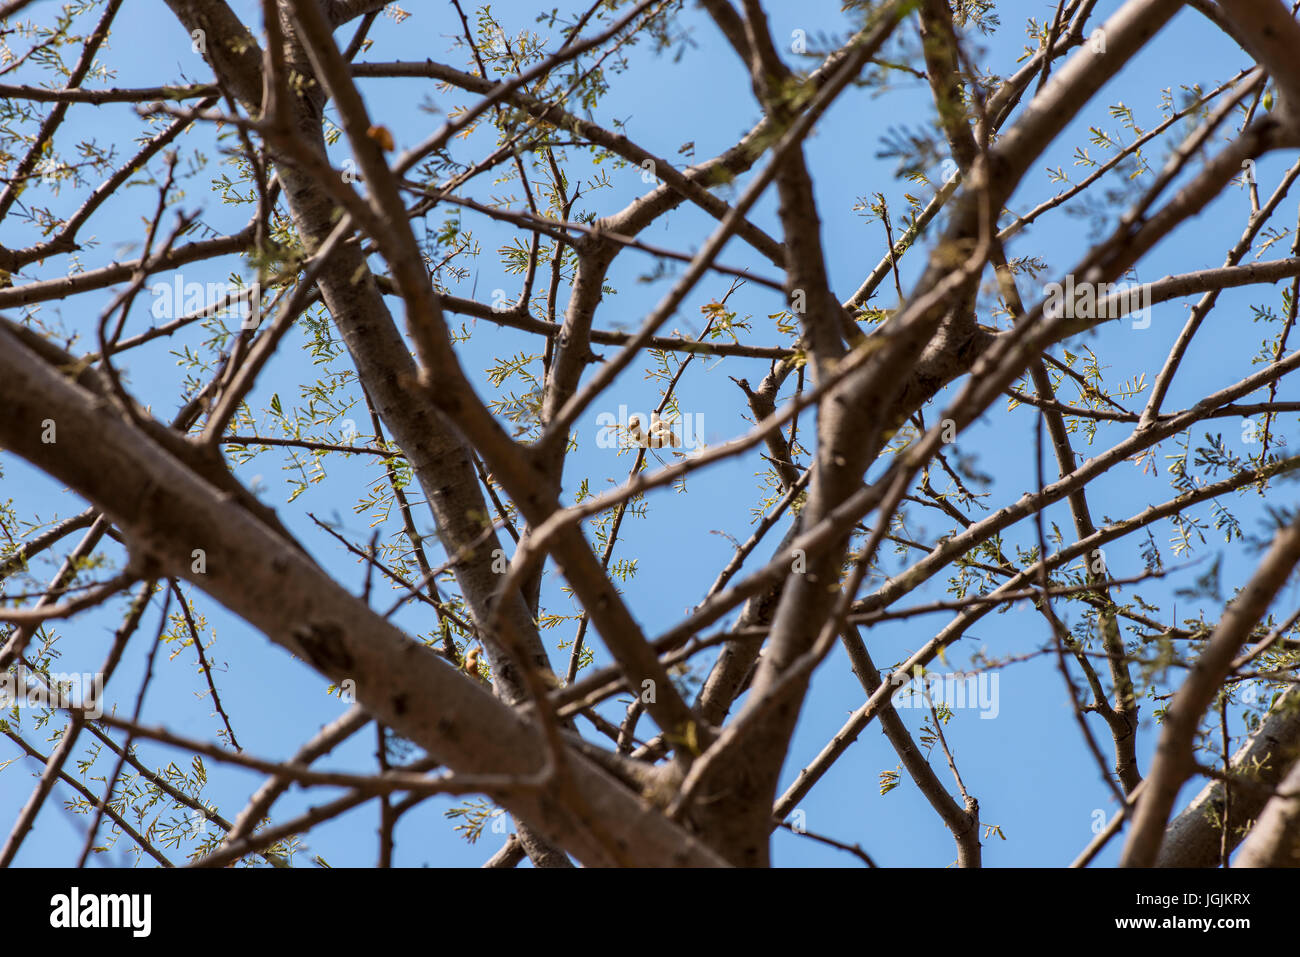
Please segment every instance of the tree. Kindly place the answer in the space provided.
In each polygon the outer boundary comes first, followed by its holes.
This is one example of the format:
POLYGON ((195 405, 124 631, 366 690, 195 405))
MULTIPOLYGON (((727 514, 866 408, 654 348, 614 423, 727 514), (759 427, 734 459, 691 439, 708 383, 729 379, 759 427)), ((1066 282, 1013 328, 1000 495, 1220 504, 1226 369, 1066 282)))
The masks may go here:
POLYGON ((38 815, 59 793, 87 826, 81 857, 117 844, 162 862, 170 846, 205 864, 288 863, 311 827, 378 805, 380 864, 392 863, 399 820, 438 799, 472 840, 508 812, 516 826, 492 865, 767 866, 775 832, 872 857, 809 819, 801 805, 876 721, 899 763, 877 772, 884 797, 906 780, 969 867, 1016 823, 983 820, 975 781, 1010 757, 967 762, 950 736, 997 738, 958 714, 1023 666, 1053 679, 1058 713, 1040 718, 1071 759, 1069 785, 1104 803, 1077 864, 1122 847, 1124 865, 1294 862, 1300 848, 1294 792, 1300 712, 1294 578, 1300 535, 1287 450, 1300 251, 1285 210, 1300 145, 1300 27, 1279 0, 1228 3, 1127 0, 1104 18, 1091 0, 1061 0, 1049 21, 1028 20, 1020 58, 998 57, 999 10, 976 0, 844 2, 838 39, 754 0, 607 0, 542 14, 451 5, 411 13, 375 0, 263 0, 242 13, 223 0, 166 0, 166 40, 190 45, 132 62, 149 82, 114 87, 123 0, 68 4, 56 14, 18 0, 0 9, 7 27, 0 307, 0 465, 16 476, 3 520, 5 748, 40 775, 14 814, 0 862, 39 841, 38 815), (311 669, 328 683, 332 720, 284 760, 242 750, 230 704, 260 680, 225 636, 250 628, 279 647, 277 684, 311 669), (165 645, 186 659, 219 727, 220 744, 145 720, 165 645), (652 137, 608 106, 656 84, 702 48, 715 71, 652 137), (1122 71, 1160 54, 1171 19, 1206 43, 1233 43, 1244 69, 1180 57, 1181 76, 1129 85, 1136 107, 1109 99, 1122 71), (823 199, 826 163, 876 152, 872 188, 849 212, 823 199), (205 792, 211 763, 266 776, 233 810, 205 792), (349 773, 312 768, 373 721, 378 746, 349 773), (797 730, 852 711, 814 757, 793 748, 797 730), (723 544, 699 518, 744 508, 752 526, 723 544), (847 661, 857 685, 851 699, 809 693, 847 661), (283 812, 292 785, 341 794, 298 814, 283 812), (1219 321, 1247 295, 1258 346, 1219 321), (993 646, 970 629, 996 611, 1015 633, 993 646), (723 554, 708 582, 657 579, 723 554), (628 416, 626 398, 648 379, 658 406, 628 416), (146 756, 142 741, 189 756, 189 770, 146 756), (1235 217, 1226 254, 1203 214, 1235 217), (284 488, 256 487, 253 470, 278 462, 284 488), (68 673, 87 674, 104 695, 69 693, 68 673), (1182 785, 1203 776, 1204 790, 1175 816, 1182 785), (693 150, 752 120, 707 160, 693 150), (719 90, 748 84, 747 118, 719 90), (1151 372, 1115 379, 1148 349, 1151 372), (1173 302, 1196 297, 1180 329, 1173 302))

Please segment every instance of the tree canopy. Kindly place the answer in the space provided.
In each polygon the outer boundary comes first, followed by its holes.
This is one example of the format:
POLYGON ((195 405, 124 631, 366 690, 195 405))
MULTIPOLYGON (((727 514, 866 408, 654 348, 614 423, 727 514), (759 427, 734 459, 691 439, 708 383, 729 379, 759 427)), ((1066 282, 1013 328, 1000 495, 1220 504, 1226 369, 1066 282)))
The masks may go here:
POLYGON ((379 0, 77 0, 56 6, 11 0, 0 7, 0 767, 1 864, 121 861, 267 866, 344 861, 556 866, 767 866, 773 863, 1239 865, 1300 864, 1300 624, 1296 350, 1300 241, 1291 187, 1300 173, 1300 24, 1282 0, 1056 0, 1033 13, 985 0, 848 0, 819 9, 749 0, 584 0, 540 12, 531 4, 387 4, 379 0), (58 804, 77 822, 76 841, 58 836, 58 804), (363 819, 365 840, 331 826, 363 819))

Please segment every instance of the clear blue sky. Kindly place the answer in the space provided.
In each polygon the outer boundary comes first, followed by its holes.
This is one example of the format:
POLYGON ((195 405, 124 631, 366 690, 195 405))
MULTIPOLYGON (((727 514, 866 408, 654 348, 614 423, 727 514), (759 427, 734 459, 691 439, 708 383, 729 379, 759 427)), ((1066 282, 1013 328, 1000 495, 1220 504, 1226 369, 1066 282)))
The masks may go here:
MULTIPOLYGON (((1066 865, 1091 838, 1096 809, 1115 810, 1074 723, 1054 660, 1040 657, 1001 670, 997 718, 960 710, 944 730, 985 823, 1000 826, 1007 840, 985 840, 986 866, 1066 865)), ((626 521, 615 557, 639 561, 625 598, 649 635, 657 634, 700 600, 733 549, 726 536, 748 538, 764 464, 756 453, 694 475, 684 496, 665 489, 651 496, 648 518, 626 521)), ((877 157, 889 128, 927 123, 934 111, 924 82, 896 74, 898 87, 884 98, 852 90, 825 116, 808 145, 833 290, 845 300, 884 252, 882 229, 851 209, 859 198, 883 191, 897 217, 906 191, 928 200, 930 188, 896 179, 894 161, 877 157)), ((688 3, 684 18, 692 41, 677 64, 640 44, 591 118, 607 126, 619 119, 630 137, 665 157, 692 141, 696 160, 732 145, 759 118, 746 74, 706 17, 688 3)), ((882 866, 947 866, 955 857, 952 839, 904 773, 900 788, 880 796, 880 773, 897 769, 899 761, 874 723, 801 805, 809 829, 864 846, 882 866)), ((285 757, 343 709, 315 673, 201 596, 215 642, 207 652, 241 745, 258 756, 285 757)), ((1188 8, 1092 104, 1033 170, 1011 205, 1022 211, 1058 191, 1043 170, 1061 165, 1077 181, 1072 152, 1093 125, 1130 139, 1104 107, 1123 101, 1147 130, 1159 120, 1160 90, 1198 83, 1208 91, 1249 63, 1227 38, 1188 8)), ((286 458, 272 450, 238 470, 343 584, 360 590, 365 571, 305 517, 338 518, 354 542, 368 541, 375 515, 354 513, 353 505, 383 473, 371 462, 330 459, 329 478, 287 506, 286 458)), ((91 85, 151 85, 210 77, 162 0, 130 0, 102 58, 114 77, 91 85)), ((1165 407, 1173 410, 1249 373, 1265 329, 1251 323, 1250 303, 1278 307, 1281 286, 1228 291, 1185 363, 1165 407)), ((958 439, 957 450, 994 479, 993 509, 1034 488, 1032 413, 999 403, 958 439)), ((1232 189, 1137 266, 1140 280, 1219 265, 1246 222, 1248 195, 1232 189)), ((727 376, 757 381, 767 369, 761 360, 695 361, 677 390, 683 410, 704 415, 706 439, 714 444, 746 431, 744 398, 727 376)), ((1101 357, 1110 384, 1155 375, 1187 312, 1185 302, 1156 305, 1150 329, 1114 322, 1084 341, 1101 357)), ((218 725, 189 648, 160 654, 145 719, 189 736, 215 740, 218 725)), ((631 459, 597 447, 597 413, 654 408, 658 386, 634 366, 576 427, 579 444, 565 471, 570 491, 582 475, 598 490, 625 478, 631 459)), ((434 58, 464 68, 466 51, 449 49, 461 26, 449 3, 411 4, 403 24, 382 17, 371 34, 376 46, 358 60, 434 58)), ((864 697, 839 650, 817 674, 790 751, 784 786, 820 749, 864 697)), ((405 817, 397 833, 397 863, 412 866, 477 865, 502 842, 494 833, 469 847, 441 814, 459 801, 435 799, 405 817)), ((473 99, 420 81, 374 80, 362 87, 373 118, 394 130, 399 150, 422 140, 440 119, 419 109, 428 100, 444 111, 473 99)), ((1047 637, 1041 615, 1019 608, 983 618, 947 656, 957 670, 976 652, 1011 657, 1037 649, 1047 637)), ((612 271, 597 325, 635 327, 672 281, 639 281, 655 264, 644 254, 629 250, 612 271)), ((1125 517, 1174 495, 1162 470, 1154 479, 1127 462, 1096 482, 1089 494, 1095 521, 1125 517)), ((135 352, 126 364, 131 385, 163 420, 174 414, 183 374, 169 353, 196 339, 179 336, 135 352)), ((1087 218, 1058 212, 1015 238, 1008 253, 1042 257, 1054 277, 1067 270, 1093 237, 1087 218)), ((335 866, 374 864, 377 811, 372 803, 308 833, 305 846, 335 866)), ((85 229, 101 241, 78 256, 88 269, 126 255, 117 245, 154 206, 153 188, 124 189, 85 229)), ((81 510, 81 501, 6 453, 0 497, 46 520, 81 510)), ((18 858, 22 865, 74 862, 86 819, 63 812, 60 786, 18 858)), ((127 105, 75 106, 57 141, 62 153, 92 136, 127 154, 140 127, 127 105)), ((854 27, 836 1, 769 5, 773 36, 843 37, 854 27)), ((470 278, 453 292, 485 299, 498 287, 516 296, 520 278, 504 274, 494 251, 513 235, 479 216, 463 215, 483 248, 470 278)), ((58 626, 63 668, 96 669, 118 618, 116 609, 58 626)), ((497 355, 542 351, 537 339, 467 319, 475 333, 461 354, 485 398, 493 393, 482 373, 497 355)), ((1024 17, 1050 18, 1054 4, 1015 2, 1001 6, 1002 28, 979 41, 991 54, 979 59, 1009 75, 1024 44, 1024 17)), ((929 639, 947 620, 936 614, 874 629, 865 636, 876 664, 885 670, 929 639)), ((317 375, 290 336, 253 397, 261 408, 275 391, 286 406, 300 401, 297 384, 317 375)), ((244 225, 249 208, 225 209, 202 185, 220 172, 208 130, 185 142, 204 145, 210 166, 188 185, 183 209, 203 208, 205 221, 224 231, 244 225)), ((642 234, 647 242, 693 252, 714 222, 686 206, 642 234)), ((262 777, 209 762, 206 796, 232 819, 262 777)), ((854 866, 853 857, 780 831, 773 841, 777 865, 854 866)), ((768 315, 783 308, 778 294, 750 284, 728 303, 753 321, 753 342, 780 343, 768 315)), ((637 168, 609 169, 608 188, 591 190, 578 207, 605 216, 645 190, 637 168)), ((38 765, 24 758, 0 774, 0 821, 13 821, 35 781, 38 765)), ((40 311, 87 339, 106 296, 87 296, 40 311)), ((1239 583, 1254 559, 1210 529, 1194 558, 1225 552, 1224 581, 1239 583)), ((704 281, 667 327, 698 333, 701 305, 726 293, 726 278, 704 281)), ((144 642, 138 640, 110 690, 110 700, 129 712, 143 665, 144 642)), ((376 738, 369 728, 320 765, 361 770, 371 766, 376 738)), ((1141 573, 1140 537, 1107 546, 1108 564, 1116 577, 1141 573)), ((534 4, 499 1, 491 10, 512 31, 534 27, 534 4)), ((773 277, 776 269, 734 240, 719 258, 773 277)), ((1263 502, 1248 492, 1231 504, 1248 532, 1260 533, 1263 502)), ((950 530, 936 512, 913 509, 908 526, 917 539, 950 530)), ((1144 702, 1139 757, 1145 772, 1156 740, 1152 702, 1144 702)), ((1178 580, 1144 584, 1137 592, 1162 606, 1202 565, 1178 580)), ((275 807, 279 821, 327 798, 293 791, 275 807)), ((1270 157, 1259 164, 1260 193, 1271 191, 1289 157, 1270 157)), ((232 260, 186 271, 185 280, 220 281, 238 265, 232 260)), ((551 573, 542 603, 555 614, 574 610, 551 573)), ((144 743, 139 752, 154 763, 188 762, 188 754, 144 743)), ((1108 447, 1126 430, 1102 427, 1091 449, 1074 436, 1082 458, 1108 447)), ((23 281, 63 274, 69 261, 60 257, 22 274, 23 281)), ((905 600, 905 604, 945 598, 943 575, 905 600)), ((1242 455, 1237 419, 1210 423, 1242 455)), ((1004 541, 1028 547, 1036 541, 1032 523, 1013 528, 1004 541)), ((760 225, 780 235, 770 197, 753 214, 760 225)), ((483 154, 482 134, 456 144, 461 159, 483 154)), ((259 23, 259 3, 241 0, 232 4, 247 23, 259 23)), ((1167 523, 1153 529, 1167 564, 1174 562, 1167 523)), ((924 259, 919 249, 903 260, 904 289, 924 259)), ((412 631, 431 628, 421 609, 400 619, 412 631)), ((516 188, 479 182, 472 194, 481 199, 516 188)), ((1063 504, 1046 515, 1068 533, 1073 526, 1063 504)), ((137 305, 127 335, 149 323, 148 309, 137 305)), ((66 192, 49 204, 66 215, 78 194, 66 192)), ((1274 425, 1283 437, 1297 434, 1293 415, 1274 425)), ((33 242, 6 225, 6 246, 33 242)), ((374 605, 385 609, 394 595, 378 586, 374 605)), ((937 749, 934 764, 950 789, 952 780, 937 749)), ((888 281, 873 304, 894 305, 888 281)), ((778 528, 754 560, 765 559, 780 536, 778 528)), ((1263 258, 1286 256, 1289 241, 1275 245, 1263 258)), ((903 712, 910 729, 919 734, 918 712, 903 712)), ((1194 616, 1194 607, 1178 602, 1179 618, 1194 616)), ((111 764, 101 757, 92 774, 105 775, 111 764)), ((40 1, 30 9, 46 15, 55 4, 40 1)), ((18 756, 3 740, 0 762, 18 756)), ((1104 725, 1092 729, 1109 754, 1104 725)), ((1102 2, 1098 22, 1119 4, 1102 2)), ((1057 604, 1072 622, 1078 606, 1057 604)), ((571 629, 548 632, 552 646, 571 629)), ((1117 842, 1099 860, 1115 862, 1117 842)), ((1165 153, 1147 154, 1158 170, 1165 153)), ((1281 600, 1294 606, 1294 584, 1281 600)), ((1192 511, 1208 522, 1209 505, 1192 511)))

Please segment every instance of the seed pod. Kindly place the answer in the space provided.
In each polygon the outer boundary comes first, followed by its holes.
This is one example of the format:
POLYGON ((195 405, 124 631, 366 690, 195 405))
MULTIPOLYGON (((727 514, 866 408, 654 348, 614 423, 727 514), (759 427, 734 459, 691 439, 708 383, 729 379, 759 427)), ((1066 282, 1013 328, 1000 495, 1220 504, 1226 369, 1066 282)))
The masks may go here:
POLYGON ((392 135, 388 128, 382 125, 373 125, 368 128, 366 135, 380 146, 384 151, 392 151, 395 147, 394 140, 392 135))

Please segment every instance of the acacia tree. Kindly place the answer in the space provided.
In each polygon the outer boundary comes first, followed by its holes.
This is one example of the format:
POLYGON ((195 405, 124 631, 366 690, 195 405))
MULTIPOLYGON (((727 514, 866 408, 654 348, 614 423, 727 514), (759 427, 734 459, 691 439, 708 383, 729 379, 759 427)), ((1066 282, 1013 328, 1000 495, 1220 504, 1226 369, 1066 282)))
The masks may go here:
MULTIPOLYGON (((1019 602, 1036 622, 1025 656, 1051 661, 1090 756, 1078 780, 1111 789, 1117 810, 1075 862, 1084 865, 1127 826, 1123 864, 1292 863, 1300 849, 1296 621, 1283 592, 1300 556, 1300 517, 1283 482, 1300 464, 1285 446, 1300 270, 1285 199, 1300 162, 1274 177, 1255 165, 1300 148, 1300 26, 1279 0, 1187 4, 1198 29, 1229 35, 1246 64, 1202 87, 1193 62, 1178 90, 1150 90, 1154 126, 1097 94, 1130 62, 1139 62, 1183 5, 1172 0, 1061 0, 1027 27, 1019 62, 989 62, 980 40, 998 25, 993 5, 975 0, 845 2, 838 42, 776 32, 759 0, 605 0, 512 23, 457 3, 412 15, 380 0, 264 0, 250 22, 221 0, 165 0, 197 58, 147 86, 113 87, 111 34, 124 0, 78 3, 39 16, 19 0, 0 7, 5 30, 0 347, 0 465, 29 464, 81 503, 52 517, 32 482, 5 486, 1 670, 25 686, 0 725, 13 757, 38 773, 0 852, 11 863, 55 794, 88 822, 85 852, 119 841, 165 864, 169 814, 193 814, 213 826, 184 848, 202 864, 286 863, 309 828, 374 801, 379 806, 379 862, 389 864, 401 815, 439 795, 482 795, 516 822, 492 865, 767 865, 776 827, 869 855, 800 821, 796 809, 874 720, 969 867, 991 831, 945 737, 953 706, 930 695, 926 668, 958 654, 976 621, 1019 602), (630 611, 642 569, 618 550, 620 534, 649 513, 688 550, 709 533, 672 521, 708 474, 736 460, 759 466, 752 527, 684 616, 649 620, 630 611), (213 668, 206 619, 219 605, 320 674, 351 706, 282 761, 243 752, 223 700, 249 675, 213 668), (824 145, 811 134, 845 100, 887 118, 901 86, 929 93, 929 124, 885 138, 898 177, 859 203, 881 242, 845 291, 832 288, 828 248, 844 235, 846 213, 819 205, 811 172, 819 150, 877 148, 879 137, 824 145), (601 106, 618 84, 646 83, 693 39, 706 31, 752 90, 753 127, 707 160, 677 143, 720 135, 706 104, 681 111, 678 142, 643 142, 601 106), (141 720, 159 644, 193 654, 222 731, 213 744, 141 720), (1264 336, 1254 366, 1187 378, 1226 289, 1254 285, 1264 336), (843 653, 860 687, 847 723, 811 758, 790 749, 814 677, 843 653), (1222 195, 1245 190, 1250 200, 1226 252, 1202 233, 1184 268, 1151 283, 1126 281, 1222 195), (201 778, 141 759, 144 740, 267 775, 240 808, 213 807, 201 778), (1104 371, 1160 303, 1196 297, 1183 325, 1158 325, 1166 360, 1138 382, 1114 383, 1104 371), (724 361, 749 416, 705 444, 688 434, 690 393, 724 361), (979 475, 971 433, 982 419, 1031 450, 1028 485, 979 475), (1084 209, 1096 233, 1070 262, 1050 264, 1016 241, 1084 209), (313 516, 298 499, 322 483, 370 518, 371 538, 313 516), (1205 530, 1224 532, 1241 566, 1166 564, 1154 536, 1169 534, 1179 555, 1206 541, 1205 530), (656 295, 610 319, 615 269, 649 258, 656 295), (345 773, 311 766, 373 721, 381 741, 374 763, 345 773), (407 130, 386 121, 385 87, 402 78, 435 105, 407 130), (1122 470, 1166 494, 1116 519, 1105 480, 1122 470), (395 27, 446 40, 447 59, 395 60, 383 47, 395 27), (659 392, 651 417, 614 418, 620 384, 644 370, 659 392), (938 614, 943 625, 887 661, 873 632, 938 614), (61 700, 60 673, 98 675, 116 708, 61 700), (251 468, 278 455, 291 478, 284 497, 248 489, 251 468), (603 491, 573 464, 593 447, 629 471, 603 491), (293 785, 343 791, 297 817, 275 809, 293 785), (1042 167, 1081 122, 1094 136, 1071 170, 1042 167), (92 664, 82 631, 113 616, 113 638, 92 664), (109 108, 134 120, 88 137, 79 124, 109 108), (138 686, 110 680, 131 653, 148 664, 138 686), (905 722, 904 684, 925 699, 920 730, 905 722), (1137 584, 1184 586, 1173 603, 1142 599, 1137 584), (1141 555, 1139 572, 1122 578, 1104 548, 1141 555), (483 295, 476 278, 494 268, 516 286, 483 295), (639 187, 630 203, 607 201, 608 177, 639 187), (363 587, 330 569, 343 555, 366 570, 363 587), (91 237, 133 246, 122 261, 105 259, 91 237), (1205 788, 1176 815, 1179 788, 1200 775, 1205 788), (479 234, 501 237, 499 266, 482 256, 479 234), (1244 445, 1199 436, 1221 419, 1244 445), (672 242, 642 238, 671 220, 672 242), (1268 523, 1254 536, 1238 512, 1268 523), (1279 241, 1291 255, 1260 260, 1279 241)), ((1008 656, 969 655, 971 676, 1015 666, 1008 656)), ((458 810, 475 832, 491 812, 458 810)))

